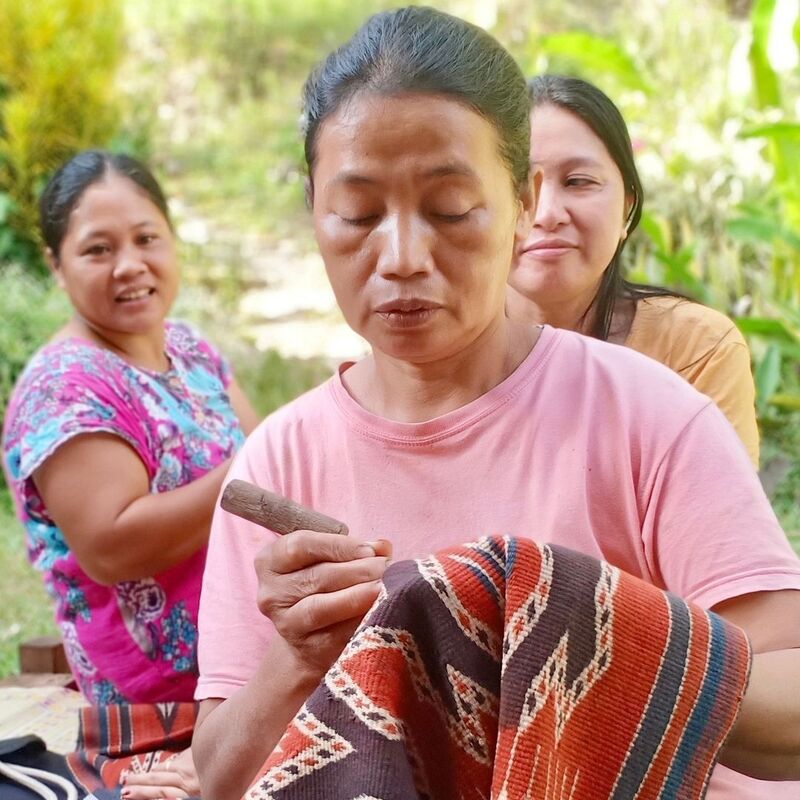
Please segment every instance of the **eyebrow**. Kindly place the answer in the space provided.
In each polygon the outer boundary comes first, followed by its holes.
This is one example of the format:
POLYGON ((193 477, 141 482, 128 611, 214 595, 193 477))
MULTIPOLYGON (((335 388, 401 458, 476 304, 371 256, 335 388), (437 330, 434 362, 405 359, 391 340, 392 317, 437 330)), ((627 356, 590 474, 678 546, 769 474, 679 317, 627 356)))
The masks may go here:
MULTIPOLYGON (((422 174, 422 178, 434 178, 454 176, 460 176, 475 179, 477 176, 475 171, 465 163, 457 162, 440 165, 427 171, 422 174)), ((379 182, 376 180, 356 172, 350 171, 344 171, 335 177, 331 182, 332 185, 373 185, 379 182)))
MULTIPOLYGON (((602 163, 595 159, 584 156, 577 156, 575 157, 567 158, 557 162, 556 165, 560 167, 569 169, 579 167, 586 167, 599 168, 603 166, 602 163)), ((530 163, 531 167, 542 166, 544 162, 533 160, 530 163)))
MULTIPOLYGON (((81 232, 79 237, 81 241, 99 236, 107 236, 111 234, 111 232, 103 228, 89 228, 85 233, 81 232)), ((137 223, 132 226, 133 229, 138 229, 150 226, 157 223, 151 219, 149 220, 144 220, 137 223)))

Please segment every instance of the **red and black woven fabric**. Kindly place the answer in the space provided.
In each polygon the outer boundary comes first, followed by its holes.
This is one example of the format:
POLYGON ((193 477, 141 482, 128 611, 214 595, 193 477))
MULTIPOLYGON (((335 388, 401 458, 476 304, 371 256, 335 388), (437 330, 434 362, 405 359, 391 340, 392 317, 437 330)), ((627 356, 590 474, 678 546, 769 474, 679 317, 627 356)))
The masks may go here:
POLYGON ((747 681, 751 653, 743 632, 719 618, 592 558, 555 546, 540 546, 529 540, 489 538, 420 561, 397 563, 386 572, 384 592, 322 684, 302 707, 246 795, 248 800, 406 800, 410 798, 571 800, 701 798, 721 746, 734 721, 747 681))
POLYGON ((115 704, 103 706, 89 706, 80 710, 79 750, 67 755, 67 765, 78 783, 99 800, 119 798, 120 780, 123 772, 142 773, 154 770, 167 759, 190 746, 198 707, 194 702, 149 704, 115 704))

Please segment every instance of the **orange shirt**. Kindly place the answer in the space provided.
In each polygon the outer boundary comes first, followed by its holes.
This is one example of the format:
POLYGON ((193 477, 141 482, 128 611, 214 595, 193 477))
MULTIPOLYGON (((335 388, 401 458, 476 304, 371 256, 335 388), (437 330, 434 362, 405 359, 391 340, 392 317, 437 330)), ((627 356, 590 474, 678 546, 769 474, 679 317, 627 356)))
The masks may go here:
POLYGON ((759 438, 755 408, 755 388, 751 370, 749 349, 741 333, 728 317, 701 304, 673 297, 654 297, 638 301, 633 323, 625 345, 666 365, 689 381, 696 389, 714 400, 730 421, 744 443, 756 469, 759 462, 759 438))

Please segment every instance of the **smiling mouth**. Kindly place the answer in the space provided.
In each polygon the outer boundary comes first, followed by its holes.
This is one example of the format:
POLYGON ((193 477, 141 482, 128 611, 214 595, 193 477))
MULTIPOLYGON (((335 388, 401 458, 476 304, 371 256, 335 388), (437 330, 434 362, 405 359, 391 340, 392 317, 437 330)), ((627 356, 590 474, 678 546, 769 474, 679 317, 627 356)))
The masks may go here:
POLYGON ((152 288, 144 288, 138 290, 129 292, 119 296, 116 298, 116 302, 121 303, 125 303, 132 302, 143 299, 151 295, 156 291, 152 288))

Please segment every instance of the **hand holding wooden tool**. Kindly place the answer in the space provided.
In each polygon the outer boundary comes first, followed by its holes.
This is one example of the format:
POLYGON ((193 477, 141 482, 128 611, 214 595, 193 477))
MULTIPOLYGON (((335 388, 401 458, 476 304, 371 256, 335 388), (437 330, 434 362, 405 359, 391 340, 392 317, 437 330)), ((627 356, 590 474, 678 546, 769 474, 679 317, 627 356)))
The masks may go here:
POLYGON ((346 524, 301 505, 287 498, 268 491, 248 482, 235 478, 228 483, 223 493, 220 504, 223 509, 277 533, 285 534, 300 530, 305 530, 342 535, 347 535, 349 531, 346 524))

